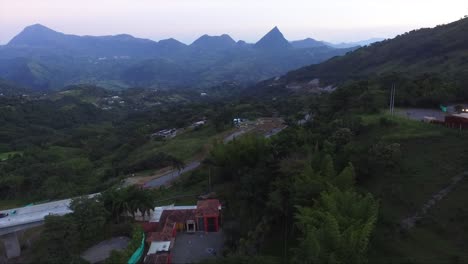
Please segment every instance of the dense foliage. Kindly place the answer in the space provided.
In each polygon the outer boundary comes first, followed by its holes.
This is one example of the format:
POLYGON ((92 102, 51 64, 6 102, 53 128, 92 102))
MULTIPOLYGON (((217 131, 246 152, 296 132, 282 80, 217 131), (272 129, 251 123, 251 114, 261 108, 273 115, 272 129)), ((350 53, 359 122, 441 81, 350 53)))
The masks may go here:
POLYGON ((365 261, 368 245, 377 217, 377 203, 370 194, 363 194, 355 190, 355 174, 353 166, 349 163, 338 174, 333 156, 339 153, 338 148, 332 150, 308 129, 295 128, 289 130, 270 140, 252 136, 247 136, 226 145, 220 145, 214 148, 208 162, 216 172, 215 182, 228 186, 222 189, 221 195, 226 201, 226 222, 224 226, 232 256, 227 259, 227 263, 238 254, 245 255, 261 255, 268 251, 269 244, 273 243, 282 248, 282 253, 274 253, 283 262, 288 261, 289 251, 295 256, 293 261, 300 263, 345 263, 350 259, 361 263, 365 261))
POLYGON ((187 154, 193 155, 200 151, 201 145, 216 133, 214 127, 221 131, 229 127, 230 116, 219 110, 220 104, 210 105, 209 101, 195 101, 165 102, 164 98, 178 96, 173 93, 169 94, 163 93, 158 94, 159 104, 145 106, 146 102, 154 97, 154 91, 141 90, 112 94, 97 87, 83 86, 44 96, 8 96, 0 97, 0 124, 2 128, 0 135, 0 198, 7 199, 40 200, 96 192, 119 182, 119 177, 144 170, 155 169, 182 163, 187 154), (169 128, 183 129, 206 117, 214 121, 199 131, 189 131, 182 142, 195 141, 192 145, 187 146, 191 152, 181 155, 175 146, 166 146, 168 142, 150 135, 156 131, 169 128), (127 104, 121 107, 107 110, 98 102, 113 96, 119 97, 127 104), (139 109, 133 110, 136 105, 139 109))
POLYGON ((132 236, 131 241, 127 249, 121 252, 112 254, 110 263, 126 263, 137 247, 141 244, 143 232, 139 225, 132 226, 132 219, 125 216, 128 213, 135 214, 136 211, 143 212, 154 208, 155 204, 155 193, 147 190, 143 190, 132 187, 124 189, 106 191, 101 195, 97 195, 93 197, 83 197, 72 200, 70 208, 74 212, 64 216, 46 216, 44 228, 39 241, 33 247, 33 263, 81 263, 86 262, 79 257, 85 250, 101 240, 109 238, 113 236, 132 236))

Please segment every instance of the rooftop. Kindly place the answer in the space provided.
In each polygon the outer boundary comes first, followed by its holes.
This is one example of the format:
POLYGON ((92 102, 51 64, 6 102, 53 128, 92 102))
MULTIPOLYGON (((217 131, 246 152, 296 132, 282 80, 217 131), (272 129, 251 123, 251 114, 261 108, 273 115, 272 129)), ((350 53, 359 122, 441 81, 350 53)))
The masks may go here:
POLYGON ((206 200, 201 200, 197 202, 196 216, 198 217, 212 215, 218 216, 219 214, 219 210, 221 210, 221 205, 218 199, 208 199, 206 200))
POLYGON ((152 242, 148 251, 148 255, 150 254, 154 254, 158 252, 169 251, 169 246, 170 248, 171 241, 154 241, 156 242, 152 242))
POLYGON ((452 114, 452 116, 463 118, 467 118, 468 120, 468 113, 461 113, 459 114, 452 114))
POLYGON ((145 264, 163 264, 170 263, 169 260, 170 258, 168 253, 162 253, 158 254, 152 254, 147 256, 144 261, 145 264))

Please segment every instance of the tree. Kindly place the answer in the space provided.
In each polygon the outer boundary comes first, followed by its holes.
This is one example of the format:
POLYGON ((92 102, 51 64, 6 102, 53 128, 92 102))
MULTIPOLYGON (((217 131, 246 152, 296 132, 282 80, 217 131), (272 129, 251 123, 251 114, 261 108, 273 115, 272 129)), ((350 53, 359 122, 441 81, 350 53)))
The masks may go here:
POLYGON ((340 174, 337 175, 333 180, 333 184, 337 187, 343 190, 349 189, 354 187, 356 175, 355 176, 355 171, 353 165, 349 162, 348 166, 343 169, 340 174))
POLYGON ((129 211, 135 218, 135 213, 139 211, 143 216, 153 210, 156 205, 154 197, 151 191, 146 189, 141 189, 135 186, 131 186, 123 190, 126 192, 125 196, 129 204, 129 211))
POLYGON ((369 164, 373 167, 377 169, 394 169, 398 167, 400 163, 401 159, 401 151, 399 143, 391 143, 379 142, 371 147, 369 151, 369 164))
POLYGON ((175 157, 171 156, 168 157, 168 158, 170 162, 173 169, 178 171, 179 175, 181 171, 185 166, 185 165, 183 161, 175 157))
POLYGON ((342 146, 346 144, 351 141, 353 134, 353 132, 348 128, 338 128, 333 134, 330 139, 333 142, 338 146, 342 146))
POLYGON ((322 161, 322 166, 321 171, 324 177, 325 177, 331 180, 332 179, 336 176, 336 170, 335 172, 333 157, 332 159, 331 155, 327 154, 322 161))
POLYGON ((121 215, 126 211, 130 210, 129 209, 128 203, 126 195, 125 189, 120 189, 112 188, 108 190, 107 190, 101 194, 101 198, 103 202, 103 204, 107 211, 110 212, 111 219, 117 222, 120 222, 121 215))
POLYGON ((365 263, 369 239, 377 219, 378 204, 371 194, 362 195, 352 190, 343 191, 333 187, 330 191, 323 192, 314 207, 298 207, 298 212, 296 216, 297 225, 304 235, 299 242, 299 247, 295 249, 294 263, 365 263))
POLYGON ((308 205, 312 200, 317 198, 321 192, 327 188, 327 182, 329 181, 318 172, 314 171, 310 165, 306 165, 303 172, 296 176, 293 183, 292 190, 292 198, 294 205, 308 205))
POLYGON ((79 236, 80 248, 84 249, 88 246, 97 241, 105 236, 105 225, 110 214, 106 209, 103 202, 98 195, 92 198, 84 196, 85 197, 76 198, 71 201, 70 208, 73 212, 73 217, 79 236))
POLYGON ((71 263, 79 263, 84 261, 80 260, 79 254, 78 239, 79 235, 76 224, 71 214, 63 216, 55 216, 53 215, 45 217, 44 231, 43 231, 39 242, 37 242, 35 248, 33 249, 34 255, 34 262, 39 263, 50 263, 54 264, 71 263))
POLYGON ((143 189, 139 188, 135 186, 130 186, 126 188, 116 189, 111 189, 103 192, 102 197, 104 207, 110 212, 113 220, 120 222, 121 217, 127 213, 131 213, 134 218, 136 212, 141 212, 143 216, 153 210, 156 205, 155 200, 153 194, 151 190, 143 189))

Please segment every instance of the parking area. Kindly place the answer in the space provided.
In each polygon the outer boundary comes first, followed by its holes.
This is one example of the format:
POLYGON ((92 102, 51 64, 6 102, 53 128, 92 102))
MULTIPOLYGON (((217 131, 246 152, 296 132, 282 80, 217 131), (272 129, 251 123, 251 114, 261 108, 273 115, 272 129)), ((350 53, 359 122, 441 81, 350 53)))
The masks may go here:
POLYGON ((445 113, 438 109, 415 108, 414 108, 402 108, 404 109, 400 109, 396 110, 396 113, 402 116, 406 117, 410 119, 422 121, 425 117, 433 117, 437 120, 442 121, 444 121, 445 113))
POLYGON ((110 239, 103 241, 85 251, 81 256, 83 258, 87 261, 91 263, 97 263, 102 262, 110 256, 113 249, 119 251, 125 249, 130 242, 130 238, 126 237, 115 237, 110 239))
POLYGON ((210 233, 198 232, 193 234, 183 233, 178 233, 176 237, 174 246, 172 250, 172 263, 176 264, 189 263, 196 263, 205 259, 214 258, 222 256, 222 248, 224 241, 222 232, 214 232, 210 233))

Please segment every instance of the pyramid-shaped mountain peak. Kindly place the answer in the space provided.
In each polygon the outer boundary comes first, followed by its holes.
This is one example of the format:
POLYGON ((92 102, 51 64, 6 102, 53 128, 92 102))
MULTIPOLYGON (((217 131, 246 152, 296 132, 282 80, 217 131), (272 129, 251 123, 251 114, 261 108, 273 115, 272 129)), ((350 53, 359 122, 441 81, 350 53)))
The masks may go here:
POLYGON ((40 24, 34 24, 24 28, 21 32, 12 39, 8 44, 11 45, 34 45, 41 44, 47 40, 51 40, 58 37, 61 37, 63 34, 53 30, 47 27, 40 24))
POLYGON ((37 23, 38 24, 35 24, 28 26, 24 28, 24 31, 55 31, 41 24, 37 23))
POLYGON ((286 49, 291 47, 291 44, 286 39, 278 28, 276 26, 271 30, 255 44, 255 47, 260 49, 269 50, 277 50, 286 49))

